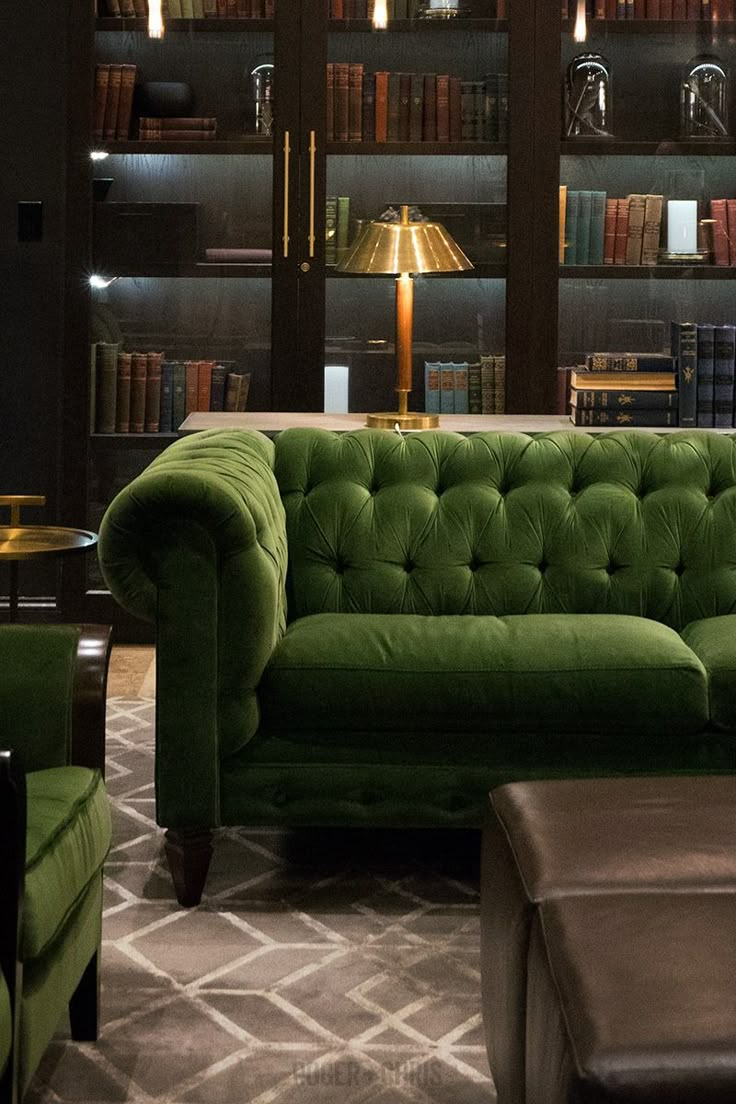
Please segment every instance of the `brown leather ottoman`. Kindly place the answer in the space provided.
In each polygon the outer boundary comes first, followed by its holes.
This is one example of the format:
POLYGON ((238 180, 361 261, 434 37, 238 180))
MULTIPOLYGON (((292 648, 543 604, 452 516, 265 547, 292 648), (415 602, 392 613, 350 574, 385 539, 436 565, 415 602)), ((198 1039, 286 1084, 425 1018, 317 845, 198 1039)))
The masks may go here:
POLYGON ((540 903, 564 897, 642 891, 688 892, 706 888, 736 890, 736 778, 731 776, 623 778, 515 783, 497 788, 490 796, 483 842, 481 878, 481 933, 483 1012, 489 1060, 500 1104, 523 1104, 525 1077, 527 961, 532 920, 540 903))
POLYGON ((731 892, 609 894, 561 898, 542 903, 533 921, 528 968, 528 1009, 526 1083, 526 1104, 732 1104, 736 1098, 736 896, 731 892))

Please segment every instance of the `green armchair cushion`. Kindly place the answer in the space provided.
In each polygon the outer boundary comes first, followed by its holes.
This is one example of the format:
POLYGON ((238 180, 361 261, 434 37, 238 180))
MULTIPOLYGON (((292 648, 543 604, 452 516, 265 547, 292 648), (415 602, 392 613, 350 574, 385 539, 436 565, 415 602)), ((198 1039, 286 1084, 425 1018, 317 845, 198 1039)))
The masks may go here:
POLYGON ((12 1047, 12 1019, 9 992, 5 979, 0 973, 0 1076, 5 1070, 12 1047))
POLYGON ((684 641, 700 659, 708 673, 710 693, 710 722, 718 729, 736 730, 736 615, 725 615, 695 621, 685 627, 681 634, 684 641))
MULTIPOLYGON (((259 688, 264 731, 298 740, 345 744, 367 741, 375 748, 401 740, 431 755, 451 733, 477 733, 511 741, 515 732, 579 733, 624 736, 631 733, 696 734, 708 721, 708 680, 702 664, 674 630, 646 618, 612 615, 439 616, 354 614, 322 614, 302 618, 291 625, 277 647, 259 688)), ((471 749, 463 742, 462 755, 471 749)))
POLYGON ((27 833, 25 890, 22 954, 25 961, 39 957, 65 924, 101 867, 109 849, 111 838, 111 822, 108 802, 100 772, 81 767, 69 766, 33 772, 27 775, 27 833))

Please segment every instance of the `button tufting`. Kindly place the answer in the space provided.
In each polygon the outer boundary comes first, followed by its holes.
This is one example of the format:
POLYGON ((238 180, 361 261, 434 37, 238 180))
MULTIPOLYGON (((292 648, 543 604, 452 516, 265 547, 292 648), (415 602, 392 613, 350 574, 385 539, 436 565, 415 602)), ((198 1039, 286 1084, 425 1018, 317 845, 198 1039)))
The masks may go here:
POLYGON ((681 562, 674 567, 674 573, 678 576, 683 576, 685 568, 684 564, 681 562))
POLYGON ((542 560, 538 566, 539 572, 543 574, 545 573, 549 566, 548 562, 546 560, 542 560))
POLYGON ((606 566, 605 570, 609 576, 613 575, 616 572, 617 568, 615 564, 610 561, 606 566))
POLYGON ((411 573, 414 569, 416 565, 410 560, 407 560, 404 566, 406 572, 411 573))

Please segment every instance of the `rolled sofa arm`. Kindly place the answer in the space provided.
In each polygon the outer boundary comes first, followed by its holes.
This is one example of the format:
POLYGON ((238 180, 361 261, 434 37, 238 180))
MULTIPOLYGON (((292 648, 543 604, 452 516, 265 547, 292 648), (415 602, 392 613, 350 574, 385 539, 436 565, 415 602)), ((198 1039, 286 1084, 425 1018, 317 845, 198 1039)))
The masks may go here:
POLYGON ((157 649, 156 778, 158 822, 168 828, 187 829, 217 826, 219 819, 219 760, 243 747, 256 732, 259 720, 256 686, 286 623, 285 581, 287 558, 285 515, 273 470, 274 445, 266 436, 253 431, 210 430, 178 440, 114 498, 101 522, 98 551, 103 576, 114 597, 130 612, 155 623, 157 649))

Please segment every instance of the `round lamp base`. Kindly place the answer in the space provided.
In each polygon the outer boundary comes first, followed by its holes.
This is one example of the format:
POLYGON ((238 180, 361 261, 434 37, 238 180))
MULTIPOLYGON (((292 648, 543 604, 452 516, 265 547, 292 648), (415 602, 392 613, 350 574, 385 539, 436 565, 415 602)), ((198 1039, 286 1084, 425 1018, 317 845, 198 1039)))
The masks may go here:
POLYGON ((435 414, 417 413, 412 412, 404 414, 396 412, 383 412, 379 413, 369 413, 366 417, 366 426, 393 430, 397 424, 400 430, 418 430, 435 428, 439 427, 439 416, 435 414))

